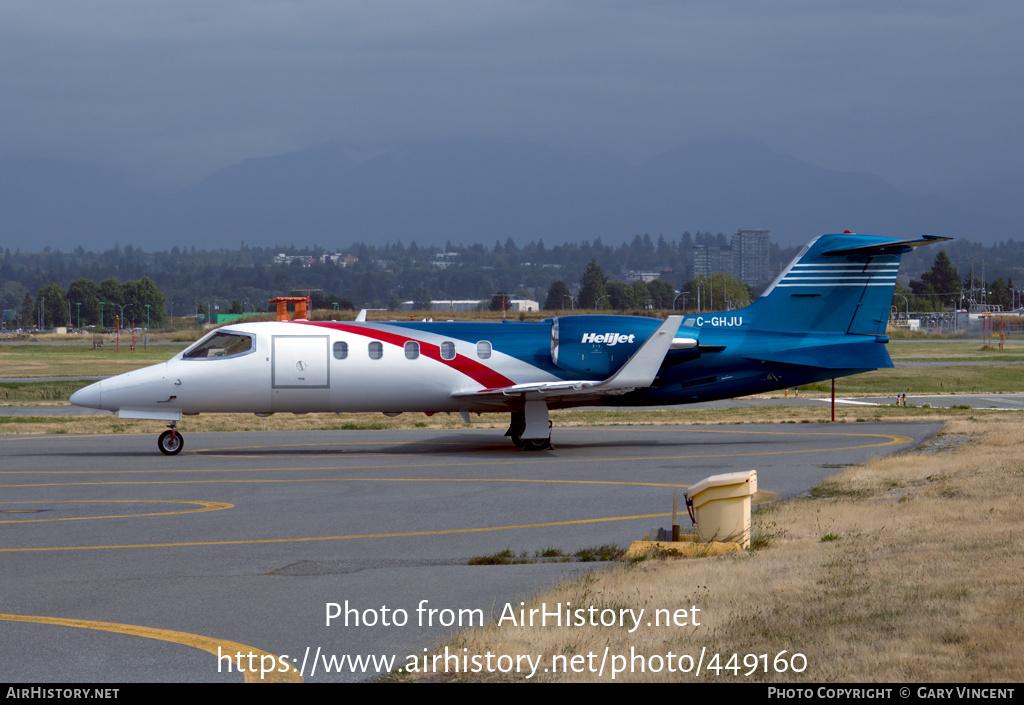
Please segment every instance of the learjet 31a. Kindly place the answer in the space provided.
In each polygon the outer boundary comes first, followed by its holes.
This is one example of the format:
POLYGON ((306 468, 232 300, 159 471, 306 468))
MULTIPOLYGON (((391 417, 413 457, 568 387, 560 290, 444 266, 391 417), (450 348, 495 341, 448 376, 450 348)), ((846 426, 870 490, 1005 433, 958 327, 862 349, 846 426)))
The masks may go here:
POLYGON ((470 413, 510 413, 509 435, 517 446, 532 450, 551 448, 549 410, 582 406, 660 406, 716 400, 776 390, 892 366, 885 333, 901 255, 915 247, 948 239, 926 235, 914 241, 848 233, 820 236, 805 247, 753 304, 735 311, 670 316, 663 321, 639 316, 569 315, 534 323, 280 321, 234 324, 214 330, 169 361, 99 381, 71 395, 72 404, 117 412, 120 417, 169 421, 157 444, 164 454, 178 454, 184 443, 176 425, 183 415, 246 411, 262 416, 280 412, 459 413, 468 423, 470 413))

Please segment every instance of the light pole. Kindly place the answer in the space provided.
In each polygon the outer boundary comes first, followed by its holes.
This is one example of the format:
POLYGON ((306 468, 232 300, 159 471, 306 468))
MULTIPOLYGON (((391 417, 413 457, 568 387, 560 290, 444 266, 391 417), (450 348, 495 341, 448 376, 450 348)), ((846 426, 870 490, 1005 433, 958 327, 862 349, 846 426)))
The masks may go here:
POLYGON ((904 298, 906 307, 906 315, 908 322, 909 320, 909 302, 906 296, 895 291, 895 295, 898 295, 904 298))
POLYGON ((595 309, 596 311, 599 307, 601 301, 606 298, 609 298, 610 295, 607 294, 600 297, 599 298, 595 303, 595 309))
POLYGON ((77 322, 77 330, 81 331, 80 308, 82 302, 76 302, 77 322))
POLYGON ((115 304, 114 305, 120 307, 120 315, 116 317, 117 328, 116 333, 116 352, 119 352, 120 334, 121 327, 121 323, 124 318, 124 309, 131 304, 115 304))

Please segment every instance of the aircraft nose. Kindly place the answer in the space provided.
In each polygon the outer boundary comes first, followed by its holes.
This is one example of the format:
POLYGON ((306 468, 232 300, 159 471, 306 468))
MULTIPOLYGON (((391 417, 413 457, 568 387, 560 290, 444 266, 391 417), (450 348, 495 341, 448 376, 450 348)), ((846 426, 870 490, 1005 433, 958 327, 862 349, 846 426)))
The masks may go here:
POLYGON ((69 401, 73 404, 84 407, 98 409, 102 409, 102 389, 103 381, 94 383, 75 392, 70 396, 69 401))

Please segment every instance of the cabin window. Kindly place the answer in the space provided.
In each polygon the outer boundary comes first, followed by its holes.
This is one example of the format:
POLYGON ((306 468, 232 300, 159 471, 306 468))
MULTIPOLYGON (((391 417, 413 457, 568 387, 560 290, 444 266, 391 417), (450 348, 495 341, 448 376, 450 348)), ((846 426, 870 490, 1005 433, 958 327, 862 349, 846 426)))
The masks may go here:
POLYGON ((248 335, 218 331, 197 343, 183 353, 183 359, 196 359, 228 357, 242 354, 254 350, 254 339, 248 335))
POLYGON ((404 346, 405 357, 410 360, 418 358, 420 351, 419 343, 414 341, 407 341, 404 346))
POLYGON ((442 341, 440 348, 440 355, 443 360, 453 360, 456 356, 455 344, 451 341, 442 341))
POLYGON ((477 344, 477 354, 480 359, 489 359, 491 356, 492 349, 489 341, 479 341, 477 344))
POLYGON ((347 342, 339 341, 333 344, 333 354, 336 359, 346 359, 348 355, 348 346, 347 342))
POLYGON ((383 347, 382 342, 374 341, 369 343, 368 349, 369 351, 369 357, 372 359, 377 360, 382 358, 383 351, 383 347))

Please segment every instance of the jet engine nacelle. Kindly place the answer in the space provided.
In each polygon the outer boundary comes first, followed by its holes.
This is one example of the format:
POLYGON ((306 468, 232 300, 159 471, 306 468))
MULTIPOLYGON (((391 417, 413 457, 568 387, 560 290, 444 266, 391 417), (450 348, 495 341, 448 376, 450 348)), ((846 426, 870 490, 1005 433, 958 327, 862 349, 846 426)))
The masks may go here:
POLYGON ((643 344, 654 332, 663 321, 656 319, 648 319, 629 316, 605 316, 583 315, 579 316, 563 316, 552 319, 551 330, 551 355, 553 363, 562 369, 587 376, 607 377, 617 371, 643 344))

